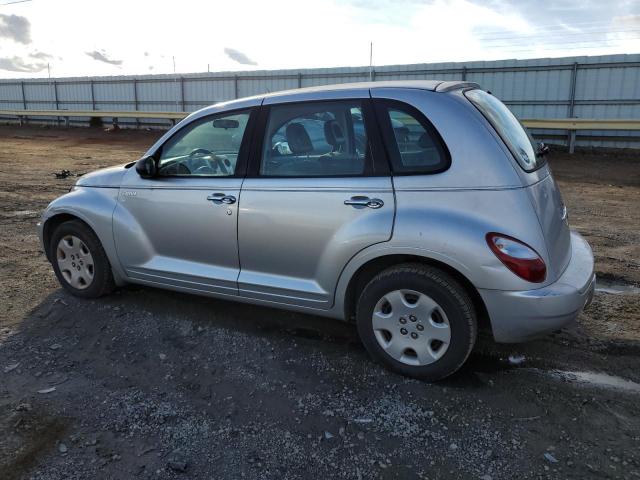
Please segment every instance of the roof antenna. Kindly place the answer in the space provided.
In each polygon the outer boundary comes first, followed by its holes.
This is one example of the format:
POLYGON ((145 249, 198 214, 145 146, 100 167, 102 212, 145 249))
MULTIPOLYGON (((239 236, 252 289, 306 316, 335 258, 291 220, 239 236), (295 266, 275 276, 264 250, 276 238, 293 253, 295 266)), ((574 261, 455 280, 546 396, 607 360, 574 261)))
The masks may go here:
POLYGON ((373 42, 370 42, 370 55, 369 74, 369 80, 372 81, 373 81, 373 65, 372 61, 373 51, 373 42))

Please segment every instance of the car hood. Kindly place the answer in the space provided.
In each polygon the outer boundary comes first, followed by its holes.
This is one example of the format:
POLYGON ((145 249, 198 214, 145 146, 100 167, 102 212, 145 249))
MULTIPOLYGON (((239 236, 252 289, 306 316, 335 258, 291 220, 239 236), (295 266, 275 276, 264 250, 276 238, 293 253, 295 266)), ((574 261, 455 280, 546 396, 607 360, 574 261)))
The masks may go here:
POLYGON ((98 170, 85 174, 77 181, 76 185, 90 187, 119 187, 129 164, 119 166, 106 168, 98 170))

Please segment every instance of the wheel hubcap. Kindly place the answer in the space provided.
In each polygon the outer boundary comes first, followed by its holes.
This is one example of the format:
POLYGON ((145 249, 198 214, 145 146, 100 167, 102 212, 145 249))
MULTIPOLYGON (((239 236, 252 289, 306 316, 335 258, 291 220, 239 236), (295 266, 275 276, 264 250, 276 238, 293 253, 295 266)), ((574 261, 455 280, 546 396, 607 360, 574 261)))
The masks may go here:
POLYGON ((84 289, 89 287, 93 281, 94 273, 94 262, 91 253, 85 243, 77 237, 72 235, 67 235, 60 240, 57 246, 56 253, 58 267, 65 280, 73 287, 77 289, 84 289))
POLYGON ((372 325, 376 339, 381 347, 394 359, 408 365, 419 366, 430 364, 441 358, 446 352, 449 346, 451 338, 451 331, 448 319, 443 309, 430 297, 420 292, 409 290, 396 290, 384 295, 377 303, 372 314, 372 325))

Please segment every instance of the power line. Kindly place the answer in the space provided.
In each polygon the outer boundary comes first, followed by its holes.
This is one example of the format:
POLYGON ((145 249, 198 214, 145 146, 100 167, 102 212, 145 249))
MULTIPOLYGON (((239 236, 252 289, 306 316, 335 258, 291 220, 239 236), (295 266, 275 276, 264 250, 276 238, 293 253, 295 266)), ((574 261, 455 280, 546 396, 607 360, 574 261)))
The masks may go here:
MULTIPOLYGON (((533 27, 530 34, 534 34, 537 32, 543 33, 548 31, 559 30, 566 30, 571 31, 572 28, 576 28, 577 26, 590 25, 594 28, 598 28, 602 26, 612 26, 612 21, 590 21, 588 22, 574 22, 570 24, 561 23, 552 25, 547 25, 543 27, 533 27)), ((493 30, 479 31, 480 34, 494 35, 509 35, 513 33, 512 31, 504 31, 509 29, 504 28, 500 30, 493 30)))
MULTIPOLYGON (((594 44, 611 43, 618 44, 623 41, 627 41, 640 40, 640 37, 634 36, 635 37, 630 37, 618 39, 588 40, 575 41, 571 42, 562 42, 561 40, 550 42, 540 42, 546 47, 557 48, 561 48, 565 45, 590 44, 594 44)), ((495 48, 512 47, 510 46, 518 47, 525 46, 522 44, 505 43, 503 44, 484 44, 484 46, 491 48, 495 48)))
POLYGON ((531 35, 525 34, 507 37, 485 37, 479 36, 474 38, 485 41, 511 40, 509 39, 529 41, 538 38, 557 38, 562 39, 566 37, 577 37, 607 34, 629 33, 640 31, 637 27, 633 29, 623 30, 605 30, 585 32, 541 34, 531 35))
POLYGON ((511 53, 525 52, 529 52, 533 53, 537 51, 546 51, 555 50, 559 51, 570 50, 588 50, 601 49, 605 50, 609 49, 613 49, 617 47, 622 47, 619 45, 591 45, 589 46, 582 46, 570 47, 554 46, 550 48, 543 46, 537 46, 528 48, 514 49, 501 49, 501 52, 508 54, 511 53))
POLYGON ((12 5, 13 4, 24 3, 32 1, 33 0, 15 0, 9 2, 0 4, 0 8, 2 6, 12 5))

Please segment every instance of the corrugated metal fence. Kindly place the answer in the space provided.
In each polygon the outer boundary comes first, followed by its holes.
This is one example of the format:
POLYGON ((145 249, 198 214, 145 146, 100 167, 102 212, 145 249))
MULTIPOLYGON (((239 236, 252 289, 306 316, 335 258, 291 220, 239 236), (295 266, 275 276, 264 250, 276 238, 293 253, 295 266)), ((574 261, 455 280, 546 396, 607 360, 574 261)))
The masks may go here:
MULTIPOLYGON (((575 57, 454 63, 399 65, 375 67, 372 72, 366 67, 161 75, 9 80, 0 80, 0 109, 65 110, 93 110, 190 111, 221 101, 280 90, 336 83, 377 80, 428 79, 454 80, 459 79, 476 82, 500 98, 521 118, 617 118, 640 119, 640 54, 588 57, 575 57)), ((619 147, 640 147, 640 137, 632 132, 616 131, 583 131, 578 134, 577 145, 603 145, 619 147)), ((543 137, 548 141, 566 143, 566 131, 544 132, 543 137)), ((136 124, 147 124, 150 120, 139 120, 136 124)))

